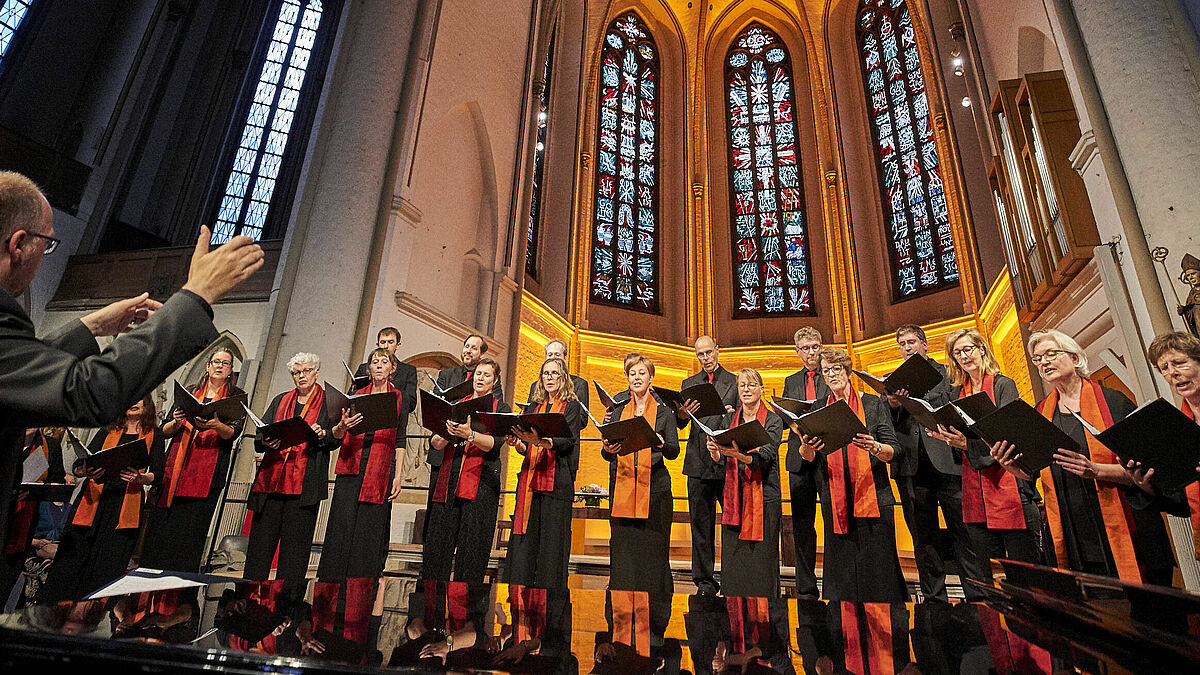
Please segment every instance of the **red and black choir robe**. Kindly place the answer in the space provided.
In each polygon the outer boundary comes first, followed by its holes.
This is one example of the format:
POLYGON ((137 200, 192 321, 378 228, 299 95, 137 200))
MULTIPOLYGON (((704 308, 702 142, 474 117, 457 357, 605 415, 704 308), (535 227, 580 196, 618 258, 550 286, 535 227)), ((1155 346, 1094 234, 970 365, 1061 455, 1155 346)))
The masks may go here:
MULTIPOLYGON (((10 510, 10 520, 7 539, 5 543, 4 552, 5 556, 24 556, 31 543, 39 509, 39 502, 31 500, 21 500, 14 503, 10 510)), ((49 484, 60 484, 65 482, 61 441, 51 436, 47 436, 39 430, 35 435, 31 444, 21 456, 22 465, 35 453, 41 453, 45 458, 48 468, 34 481, 49 484)))
MULTIPOLYGON (((361 466, 365 439, 368 434, 346 434, 342 440, 335 466, 335 475, 340 476, 361 476, 362 480, 358 498, 359 502, 371 504, 382 504, 386 502, 390 493, 395 468, 395 450, 397 446, 398 429, 386 428, 372 432, 366 466, 361 466)), ((399 391, 389 381, 386 391, 395 392, 398 412, 404 410, 399 391)), ((369 385, 354 393, 358 395, 370 393, 371 389, 369 385)))
POLYGON ((722 428, 733 428, 752 421, 759 421, 772 439, 771 443, 755 448, 740 448, 752 458, 749 464, 726 457, 722 514, 722 570, 731 570, 722 574, 722 591, 727 596, 752 596, 770 598, 778 597, 779 531, 782 509, 778 449, 782 439, 784 425, 781 418, 769 409, 765 403, 760 403, 754 420, 744 420, 742 406, 722 418, 722 428))
MULTIPOLYGON (((992 458, 987 444, 979 440, 968 440, 967 461, 962 462, 962 506, 964 523, 981 525, 992 530, 1026 529, 1026 524, 1022 503, 1022 489, 1031 490, 1032 486, 1007 471, 992 458)), ((1018 398, 1015 382, 1004 375, 984 375, 981 389, 998 408, 1018 398)), ((963 386, 952 388, 952 398, 957 400, 974 394, 972 383, 969 379, 963 386)))
MULTIPOLYGON (((225 482, 233 447, 238 437, 241 423, 234 423, 235 433, 230 439, 222 439, 216 430, 197 429, 185 419, 177 433, 171 440, 166 460, 166 472, 157 502, 158 508, 172 508, 177 498, 210 498, 219 492, 225 482)), ((210 398, 202 399, 206 402, 245 393, 227 382, 210 398)), ((206 394, 204 385, 195 388, 191 393, 198 397, 206 394)))

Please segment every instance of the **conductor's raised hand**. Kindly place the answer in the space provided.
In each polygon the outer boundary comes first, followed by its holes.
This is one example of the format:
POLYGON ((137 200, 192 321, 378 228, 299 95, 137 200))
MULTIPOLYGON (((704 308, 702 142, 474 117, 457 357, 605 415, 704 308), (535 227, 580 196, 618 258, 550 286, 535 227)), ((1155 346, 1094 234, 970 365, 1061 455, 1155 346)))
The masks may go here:
POLYGON ((183 288, 197 294, 211 305, 217 301, 259 269, 264 264, 264 254, 261 247, 249 237, 238 236, 210 251, 211 230, 202 225, 190 264, 188 281, 183 288))
POLYGON ((148 293, 143 293, 138 296, 115 302, 103 308, 85 316, 81 320, 93 335, 97 337, 112 336, 127 332, 146 320, 156 310, 162 306, 160 302, 150 299, 148 293))

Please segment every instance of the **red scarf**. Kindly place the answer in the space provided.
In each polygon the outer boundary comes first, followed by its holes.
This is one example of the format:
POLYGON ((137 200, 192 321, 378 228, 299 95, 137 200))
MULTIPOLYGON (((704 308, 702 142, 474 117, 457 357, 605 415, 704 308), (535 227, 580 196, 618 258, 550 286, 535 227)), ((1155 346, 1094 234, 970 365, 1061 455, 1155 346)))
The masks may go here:
MULTIPOLYGON (((298 495, 302 493, 306 468, 309 454, 307 441, 298 445, 277 450, 268 447, 260 464, 252 492, 291 495, 298 495)), ((321 387, 315 385, 299 415, 311 426, 316 423, 324 404, 324 393, 321 387)), ((286 393, 276 409, 273 421, 278 422, 291 418, 300 393, 298 388, 286 393)))
MULTIPOLYGON (((390 491, 393 470, 395 463, 395 444, 398 431, 394 428, 387 428, 374 431, 366 468, 362 472, 363 478, 359 496, 359 502, 381 504, 385 502, 390 491)), ((347 434, 343 439, 335 469, 335 475, 359 475, 363 446, 366 434, 347 434)), ((403 420, 402 394, 388 381, 386 391, 395 392, 397 410, 403 420)), ((354 393, 358 395, 370 393, 371 384, 354 393)))
POLYGON ((425 603, 424 608, 424 617, 427 629, 441 629, 448 634, 452 634, 462 629, 468 622, 470 603, 469 585, 463 581, 440 582, 432 580, 424 580, 425 603))
POLYGON ((893 649, 893 628, 891 614, 891 605, 887 603, 862 603, 840 602, 841 626, 845 652, 845 663, 847 671, 853 673, 895 673, 893 649))
MULTIPOLYGON (((197 430, 185 419, 181 429, 172 440, 166 460, 167 471, 157 506, 166 508, 172 506, 175 497, 208 497, 219 456, 221 440, 217 430, 197 430)), ((229 385, 227 380, 212 398, 213 402, 228 397, 229 385)), ((206 394, 207 384, 202 382, 192 393, 198 397, 206 394)))
MULTIPOLYGON (((651 472, 652 472, 652 450, 647 448, 619 456, 615 460, 617 464, 613 491, 611 517, 647 519, 649 515, 651 472)), ((642 415, 653 430, 657 417, 657 403, 652 395, 647 395, 648 400, 642 415)), ((621 420, 631 419, 635 416, 636 405, 631 396, 630 401, 623 407, 621 420)))
MULTIPOLYGON (((751 465, 745 465, 733 458, 726 458, 726 471, 722 517, 722 525, 736 526, 740 528, 739 539, 745 541, 763 541, 764 529, 763 483, 761 469, 751 469, 751 465)), ((757 421, 765 426, 768 408, 760 402, 756 415, 757 421)), ((738 427, 742 422, 743 409, 739 406, 733 417, 730 428, 738 427)), ((757 453, 756 448, 746 451, 750 453, 757 453)))
POLYGON ((620 643, 633 647, 640 656, 646 657, 650 656, 649 593, 644 591, 621 591, 609 590, 611 600, 613 623, 612 639, 614 643, 620 643))
MULTIPOLYGON (((881 517, 872 465, 873 457, 852 443, 829 454, 827 460, 829 489, 833 514, 833 526, 835 534, 847 534, 850 517, 881 517)), ((859 392, 852 388, 847 402, 859 420, 865 424, 865 413, 859 392)), ((833 404, 837 398, 831 392, 827 399, 827 405, 833 404)))
MULTIPOLYGON (((350 577, 345 580, 345 598, 342 635, 347 639, 360 644, 366 641, 369 623, 376 596, 375 586, 377 579, 373 577, 350 577)), ((312 611, 313 632, 324 630, 334 634, 337 603, 338 597, 342 584, 338 582, 317 581, 314 585, 312 611)))
MULTIPOLYGON (((1121 580, 1138 582, 1142 579, 1132 541, 1133 524, 1130 507, 1127 503, 1122 486, 1104 481, 1092 481, 1095 486, 1109 545, 1121 580)), ((1041 472, 1047 518, 1059 564, 1064 566, 1068 564, 1064 530, 1061 518, 1056 486, 1053 479, 1052 464, 1041 472)), ((1081 389, 1079 415, 1093 427, 1103 430, 1112 426, 1114 422, 1100 384, 1084 378, 1081 389)), ((1085 429, 1088 450, 1092 463, 1118 464, 1113 453, 1085 429)), ((1058 389, 1051 389, 1050 393, 1038 406, 1038 410, 1047 420, 1052 420, 1057 409, 1058 389)))
POLYGON ((517 585, 510 585, 510 601, 514 634, 514 645, 531 639, 544 637, 546 629, 548 596, 548 591, 544 588, 536 588, 517 585))
MULTIPOLYGON (((964 523, 983 523, 989 529, 1025 529, 1026 525, 1016 477, 997 463, 978 472, 965 459, 962 463, 962 510, 964 523)), ((994 405, 996 401, 994 389, 995 375, 985 374, 983 380, 981 391, 985 392, 994 405)), ((965 398, 973 394, 972 382, 969 378, 961 389, 959 399, 965 398)))
POLYGON ((732 653, 743 654, 754 646, 765 646, 770 639, 771 627, 767 597, 727 597, 726 601, 732 640, 732 653), (750 632, 751 642, 747 645, 746 632, 750 632))
MULTIPOLYGON (((555 480, 556 452, 552 449, 548 449, 538 446, 526 450, 518 477, 513 527, 513 534, 522 535, 527 533, 530 511, 534 492, 553 492, 555 480)), ((567 401, 543 401, 534 408, 534 413, 565 413, 567 401)))
MULTIPOLYGON (((125 487, 118 523, 116 529, 135 529, 139 526, 143 492, 143 486, 129 481, 125 487)), ((81 498, 72 521, 72 525, 90 527, 93 523, 104 487, 103 483, 89 479, 85 485, 81 498)), ((117 446, 123 434, 123 428, 114 428, 109 431, 100 450, 107 450, 117 446)), ((148 452, 152 446, 154 431, 142 431, 138 437, 146 444, 148 452)), ((139 474, 144 472, 139 470, 139 474)))
MULTIPOLYGON (((456 453, 458 442, 447 444, 444 450, 443 460, 438 470, 438 475, 432 500, 441 504, 447 501, 452 470, 457 454, 460 465, 454 495, 462 499, 473 500, 477 495, 486 451, 473 443, 467 443, 461 454, 456 453)), ((492 400, 492 413, 496 412, 500 401, 493 395, 492 400)), ((463 401, 472 398, 468 396, 463 401)))
MULTIPOLYGON (((27 500, 22 500, 15 503, 10 519, 10 525, 4 551, 6 556, 21 553, 27 549, 31 531, 38 511, 38 502, 27 500)), ((39 450, 49 459, 49 450, 43 434, 39 430, 35 437, 35 442, 28 454, 22 456, 26 459, 39 450)), ((48 470, 38 478, 37 482, 45 482, 48 470)))
MULTIPOLYGON (((1190 512, 1190 518, 1193 532, 1195 556, 1200 561, 1200 482, 1192 482, 1185 489, 1190 512)), ((1181 408, 1182 412, 1194 421, 1196 416, 1189 403, 1184 399, 1181 408)))

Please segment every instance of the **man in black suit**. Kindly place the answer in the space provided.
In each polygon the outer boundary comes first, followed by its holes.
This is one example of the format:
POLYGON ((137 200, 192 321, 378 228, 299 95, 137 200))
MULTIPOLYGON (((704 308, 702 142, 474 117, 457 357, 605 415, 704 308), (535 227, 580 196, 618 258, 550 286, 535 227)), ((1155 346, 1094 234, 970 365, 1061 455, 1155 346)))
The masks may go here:
MULTIPOLYGON (((391 384, 401 392, 401 400, 404 407, 404 420, 415 409, 417 393, 417 372, 415 366, 397 360, 395 369, 391 378, 391 384)), ((394 356, 401 343, 401 335, 395 327, 388 326, 378 330, 376 347, 386 349, 394 356)), ((354 374, 354 378, 368 377, 367 363, 360 364, 354 374)), ((400 439, 402 443, 406 439, 400 439)))
MULTIPOLYGON (((890 466, 891 475, 898 485, 904 517, 912 537, 922 593, 928 600, 948 601, 945 583, 945 566, 939 545, 940 529, 937 509, 940 504, 946 524, 954 541, 955 555, 965 575, 977 579, 985 578, 972 551, 968 534, 962 520, 962 496, 961 457, 945 443, 929 436, 902 406, 895 396, 887 397, 900 447, 890 466)), ((920 326, 909 324, 896 329, 896 340, 901 356, 906 359, 915 354, 922 356, 943 376, 943 380, 923 398, 936 408, 950 401, 950 384, 945 366, 928 358, 926 334, 920 326)))
MULTIPOLYGON (((460 384, 473 378, 475 367, 483 355, 487 353, 488 346, 485 340, 479 335, 471 334, 464 341, 461 353, 462 364, 451 368, 441 370, 436 379, 437 388, 443 391, 460 384)), ((503 392, 501 383, 498 379, 492 392, 498 399, 503 400, 503 392)))
POLYGON ((240 236, 209 252, 210 230, 202 226, 191 262, 188 279, 182 289, 161 305, 146 294, 118 302, 69 323, 44 340, 37 339, 33 323, 16 298, 26 291, 45 255, 57 248, 51 207, 35 184, 21 174, 0 171, 0 496, 0 542, 7 539, 9 495, 20 478, 20 451, 27 427, 56 425, 97 427, 108 424, 216 338, 211 305, 263 265, 263 250, 248 237, 240 236), (129 331, 101 352, 95 337, 116 335, 129 331), (145 321, 131 331, 131 325, 145 321))
MULTIPOLYGON (((544 345, 544 355, 546 360, 553 358, 561 359, 564 363, 568 363, 567 358, 567 345, 563 340, 555 338, 544 345)), ((574 374, 569 374, 575 393, 585 410, 589 408, 589 388, 586 380, 574 374)), ((536 380, 530 384, 527 402, 532 398, 536 384, 536 380)))
MULTIPOLYGON (((683 472, 687 479, 692 549, 692 576, 699 594, 716 594, 719 589, 714 570, 715 548, 716 503, 723 500, 725 473, 724 462, 713 462, 707 450, 705 435, 694 427, 689 433, 684 459, 683 472)), ((727 412, 732 412, 738 400, 737 377, 719 364, 719 347, 711 337, 701 336, 694 344, 695 354, 701 366, 701 371, 683 380, 682 389, 704 383, 713 384, 725 405, 727 412)), ((699 409, 699 402, 684 401, 684 406, 676 410, 677 428, 682 429, 690 423, 689 412, 694 413, 699 409)), ((700 421, 711 428, 720 427, 722 416, 700 417, 700 421)))
MULTIPOLYGON (((815 599, 819 597, 815 573, 816 541, 815 518, 817 507, 817 463, 806 461, 800 456, 800 438, 789 432, 788 449, 785 466, 789 474, 797 597, 804 599, 815 599)), ((823 338, 818 330, 810 326, 803 326, 794 333, 795 349, 803 364, 803 368, 784 379, 783 397, 792 399, 825 401, 831 393, 819 370, 817 356, 823 346, 823 338)))

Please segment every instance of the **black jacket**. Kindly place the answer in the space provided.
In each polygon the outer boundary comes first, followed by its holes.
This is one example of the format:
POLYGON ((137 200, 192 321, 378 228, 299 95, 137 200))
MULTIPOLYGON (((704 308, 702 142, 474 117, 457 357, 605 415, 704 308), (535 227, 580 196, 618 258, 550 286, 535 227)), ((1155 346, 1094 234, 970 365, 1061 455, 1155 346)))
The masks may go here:
MULTIPOLYGON (((706 443, 707 437, 696 428, 689 433, 682 472, 689 477, 708 480, 723 480, 725 472, 724 462, 713 462, 708 452, 706 443)), ((713 384, 724 403, 729 406, 738 406, 737 376, 719 365, 714 374, 713 384)), ((682 382, 681 390, 707 382, 707 373, 702 371, 687 378, 682 382)), ((700 418, 701 422, 710 428, 717 428, 721 423, 725 415, 700 418)), ((677 428, 681 429, 690 424, 690 418, 681 421, 675 416, 677 428)), ((674 417, 674 412, 668 409, 674 417)))
MULTIPOLYGON (((101 353, 95 338, 81 321, 74 320, 42 341, 37 338, 30 318, 12 296, 0 289, 0 489, 10 490, 19 479, 19 457, 26 427, 55 425, 99 427, 118 417, 133 402, 142 398, 180 366, 195 356, 218 337, 207 302, 188 290, 176 293, 141 326, 115 341, 101 353)), ((7 539, 9 500, 0 500, 0 542, 7 539)))
MULTIPOLYGON (((954 476, 961 476, 961 455, 950 448, 946 443, 928 436, 926 432, 903 407, 891 408, 884 399, 880 399, 885 407, 889 408, 892 424, 899 444, 895 447, 897 454, 890 464, 893 478, 909 477, 917 475, 920 464, 920 456, 925 455, 934 469, 943 474, 954 476)), ((929 358, 930 364, 943 376, 943 380, 923 398, 936 408, 951 401, 951 387, 945 366, 929 358)))
MULTIPOLYGON (((813 470, 814 464, 803 460, 799 453, 800 443, 799 436, 790 432, 787 443, 788 453, 784 463, 787 471, 795 473, 813 470)), ((785 378, 783 393, 783 397, 799 400, 805 400, 807 376, 809 369, 804 368, 785 378)), ((823 406, 831 392, 820 373, 816 372, 814 380, 816 399, 823 406)))
MULTIPOLYGON (((341 441, 333 436, 331 429, 336 423, 328 414, 326 407, 322 406, 318 413, 316 423, 326 431, 325 438, 309 447, 299 504, 305 506, 316 504, 328 497, 329 468, 330 452, 340 447, 341 441)), ((282 399, 292 391, 288 390, 277 395, 268 406, 261 418, 267 425, 273 422, 282 399)), ((253 510, 260 510, 266 501, 266 493, 255 493, 252 488, 248 500, 248 509, 253 510)), ((265 453, 271 450, 256 437, 255 442, 255 453, 265 453)), ((301 408, 298 404, 292 412, 292 416, 298 416, 301 408)))

